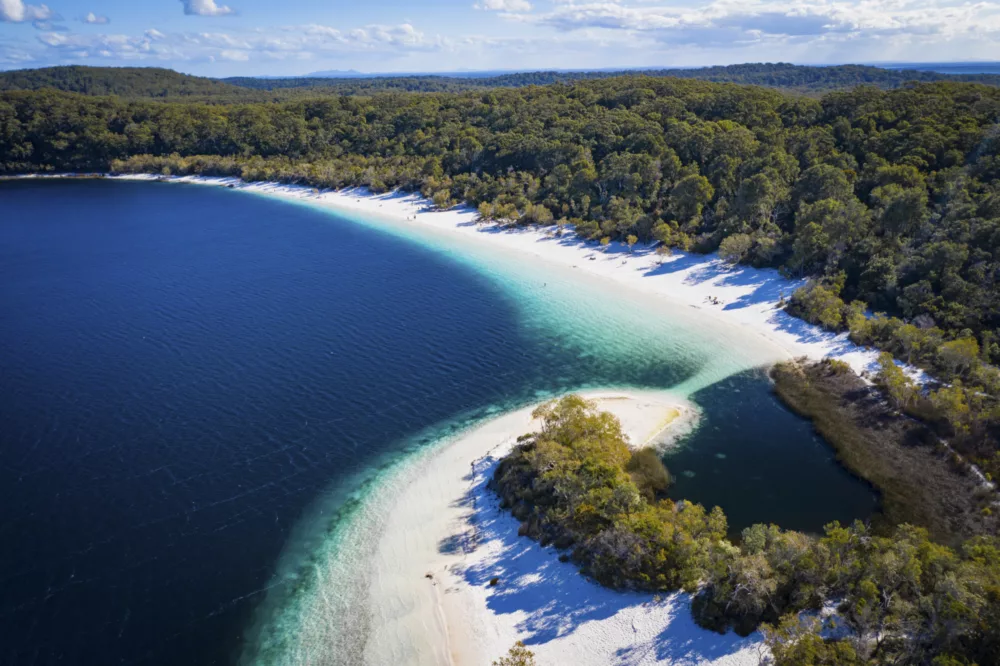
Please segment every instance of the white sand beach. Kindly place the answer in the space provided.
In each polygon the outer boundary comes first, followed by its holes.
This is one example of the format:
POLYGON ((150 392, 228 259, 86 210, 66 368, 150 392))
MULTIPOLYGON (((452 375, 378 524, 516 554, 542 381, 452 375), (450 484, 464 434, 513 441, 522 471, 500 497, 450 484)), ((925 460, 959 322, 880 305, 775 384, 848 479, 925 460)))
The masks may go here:
MULTIPOLYGON (((686 316, 696 315, 703 324, 730 331, 748 346, 766 344, 771 350, 768 361, 802 357, 811 359, 836 358, 850 364, 859 373, 877 370, 877 351, 857 347, 845 335, 828 332, 785 313, 779 304, 804 282, 786 279, 775 270, 730 265, 715 255, 676 252, 661 261, 651 245, 637 244, 631 251, 622 243, 612 243, 605 251, 595 242, 581 239, 569 229, 559 238, 554 227, 504 228, 498 225, 479 224, 477 212, 464 206, 442 212, 417 194, 397 193, 374 194, 360 189, 321 191, 309 187, 263 183, 245 183, 238 179, 189 176, 164 178, 150 175, 127 175, 114 178, 137 180, 161 180, 228 187, 298 201, 384 221, 388 225, 422 228, 429 232, 459 236, 467 240, 518 253, 541 262, 571 269, 653 298, 661 305, 687 308, 686 316)), ((923 378, 918 368, 906 368, 914 377, 923 378)))
MULTIPOLYGON (((535 430, 530 407, 506 414, 464 434, 407 472, 407 483, 393 500, 371 567, 371 633, 365 652, 366 664, 443 664, 487 666, 520 639, 530 646, 540 664, 573 664, 580 666, 615 664, 758 664, 759 636, 742 639, 732 634, 723 636, 697 628, 691 619, 688 596, 680 594, 662 596, 613 592, 583 578, 572 563, 559 562, 557 552, 518 535, 518 521, 499 507, 496 497, 486 486, 496 462, 508 452, 519 435, 535 430), (495 576, 500 584, 489 585, 495 576)), ((696 416, 691 407, 668 393, 647 391, 583 392, 621 420, 633 446, 656 444, 696 416)))

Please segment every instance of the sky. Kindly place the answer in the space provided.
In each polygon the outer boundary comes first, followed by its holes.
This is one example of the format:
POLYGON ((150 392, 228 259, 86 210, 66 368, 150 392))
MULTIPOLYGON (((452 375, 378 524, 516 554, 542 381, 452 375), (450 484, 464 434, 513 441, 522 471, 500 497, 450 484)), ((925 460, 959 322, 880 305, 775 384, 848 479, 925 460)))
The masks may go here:
POLYGON ((776 61, 810 64, 1000 60, 1000 0, 603 0, 153 0, 0 0, 0 70, 68 64, 165 67, 205 76, 298 75, 327 70, 355 70, 365 72, 452 72, 470 70, 510 70, 681 67, 776 61))

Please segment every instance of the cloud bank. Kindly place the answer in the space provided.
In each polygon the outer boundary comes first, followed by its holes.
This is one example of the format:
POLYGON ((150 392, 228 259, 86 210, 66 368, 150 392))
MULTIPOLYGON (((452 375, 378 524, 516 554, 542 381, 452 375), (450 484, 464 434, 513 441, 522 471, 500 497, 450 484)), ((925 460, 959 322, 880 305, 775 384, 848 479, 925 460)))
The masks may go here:
MULTIPOLYGON (((137 34, 77 34, 52 27, 53 12, 44 5, 26 5, 23 0, 0 0, 0 20, 32 23, 39 31, 36 39, 0 37, 0 66, 104 61, 95 64, 142 61, 214 74, 221 70, 255 74, 289 74, 325 68, 354 68, 372 71, 453 71, 460 68, 496 69, 663 67, 771 61, 818 63, 1000 59, 1000 0, 628 0, 468 0, 466 22, 441 23, 429 12, 424 18, 428 26, 447 26, 438 34, 423 31, 420 26, 403 20, 355 27, 328 24, 286 25, 278 23, 228 30, 175 32, 153 29, 137 34), (286 67, 273 64, 282 61, 312 61, 323 66, 286 67), (212 68, 216 62, 245 63, 243 67, 212 68)), ((186 14, 197 16, 227 16, 236 12, 221 0, 181 0, 186 14)), ((81 22, 105 26, 107 18, 90 13, 81 22)))
POLYGON ((474 6, 477 9, 491 11, 514 12, 526 12, 531 11, 532 6, 528 0, 482 0, 474 6))
POLYGON ((408 23, 394 25, 370 25, 345 31, 328 26, 314 25, 283 26, 270 31, 252 31, 244 33, 208 32, 165 33, 155 29, 148 30, 140 35, 71 33, 60 31, 42 31, 36 40, 60 61, 74 61, 98 59, 122 61, 196 62, 247 62, 254 61, 308 60, 357 54, 392 56, 415 52, 429 52, 449 47, 448 42, 438 37, 428 37, 408 23))
MULTIPOLYGON (((703 46, 732 46, 769 40, 848 40, 902 37, 930 41, 961 38, 993 38, 1000 32, 1000 4, 991 1, 971 3, 948 0, 795 0, 791 2, 718 0, 701 4, 653 5, 649 3, 612 2, 582 2, 562 0, 549 11, 538 13, 519 11, 505 16, 511 20, 548 27, 563 32, 592 30, 644 37, 667 43, 703 46)), ((488 0, 503 3, 507 0, 488 0)))

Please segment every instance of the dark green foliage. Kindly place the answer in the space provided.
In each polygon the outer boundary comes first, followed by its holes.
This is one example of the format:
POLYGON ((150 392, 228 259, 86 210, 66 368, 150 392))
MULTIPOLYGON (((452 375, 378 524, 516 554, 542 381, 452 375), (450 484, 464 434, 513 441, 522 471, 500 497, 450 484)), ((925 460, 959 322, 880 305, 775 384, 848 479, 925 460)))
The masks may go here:
POLYGON ((671 482, 669 473, 662 461, 661 456, 655 449, 645 448, 634 452, 626 466, 626 470, 639 491, 648 501, 653 501, 659 496, 666 492, 671 482))
POLYGON ((235 99, 238 95, 249 99, 238 87, 212 79, 183 74, 167 69, 147 67, 130 67, 110 68, 73 65, 48 68, 0 72, 0 91, 52 89, 97 96, 108 95, 135 98, 193 98, 204 99, 221 96, 235 99))
POLYGON ((847 528, 833 522, 819 539, 761 524, 744 529, 739 547, 724 539, 726 521, 718 507, 708 514, 697 504, 645 499, 626 470, 635 465, 617 420, 574 395, 541 407, 535 414, 544 424, 539 432, 528 436, 499 464, 491 486, 522 523, 521 534, 571 550, 582 570, 604 585, 621 588, 698 591, 692 609, 696 622, 707 628, 748 634, 765 621, 776 625, 766 629, 766 639, 779 666, 819 665, 996 663, 1000 632, 1000 542, 995 536, 971 538, 957 551, 930 541, 927 531, 904 524, 882 537, 859 522, 847 528), (798 614, 835 601, 849 636, 829 643, 820 636, 820 625, 798 614))
POLYGON ((993 74, 958 75, 912 70, 891 70, 872 66, 848 65, 825 67, 802 66, 783 63, 753 63, 747 64, 685 69, 661 69, 614 71, 558 71, 511 73, 494 76, 467 77, 427 75, 330 78, 324 77, 266 78, 238 77, 223 79, 226 83, 261 90, 316 89, 339 94, 367 94, 388 91, 429 92, 454 92, 475 89, 542 85, 625 76, 647 76, 695 79, 708 81, 756 85, 805 92, 819 92, 868 85, 884 88, 897 88, 912 82, 953 81, 973 82, 995 85, 1000 84, 1000 76, 993 74))

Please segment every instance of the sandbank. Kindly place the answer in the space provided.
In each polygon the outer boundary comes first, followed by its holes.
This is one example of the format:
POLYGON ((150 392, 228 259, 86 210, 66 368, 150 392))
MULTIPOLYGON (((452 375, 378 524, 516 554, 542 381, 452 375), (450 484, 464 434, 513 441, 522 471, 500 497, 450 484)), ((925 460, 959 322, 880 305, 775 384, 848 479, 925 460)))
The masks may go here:
MULTIPOLYGON (((365 649, 365 664, 488 666, 520 639, 535 653, 539 664, 590 666, 613 664, 757 664, 760 636, 741 639, 732 634, 721 636, 698 628, 691 620, 688 596, 624 593, 607 590, 581 576, 573 564, 558 561, 558 553, 518 535, 518 521, 499 507, 495 495, 486 487, 496 465, 521 435, 537 429, 531 417, 534 406, 507 413, 467 432, 411 468, 391 504, 371 562, 370 633, 365 649), (495 576, 500 584, 489 585, 495 576)), ((664 391, 606 391, 581 393, 618 417, 633 446, 660 445, 696 416, 692 406, 664 391)))

